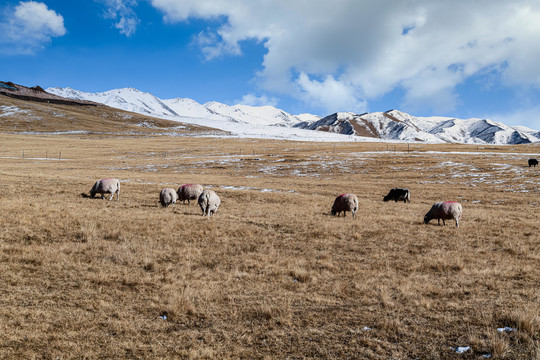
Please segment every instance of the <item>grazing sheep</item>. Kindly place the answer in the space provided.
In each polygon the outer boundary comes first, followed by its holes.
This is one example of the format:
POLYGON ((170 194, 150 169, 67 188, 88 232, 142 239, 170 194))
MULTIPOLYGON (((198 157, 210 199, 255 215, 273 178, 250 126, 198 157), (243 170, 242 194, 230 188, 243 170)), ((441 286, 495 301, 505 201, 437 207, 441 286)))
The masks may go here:
POLYGON ((346 216, 346 211, 351 211, 354 219, 355 218, 355 214, 358 208, 358 197, 354 194, 340 194, 335 200, 331 210, 332 215, 336 215, 336 212, 339 218, 340 213, 343 211, 344 217, 346 216))
POLYGON ((424 218, 424 223, 427 224, 430 220, 434 219, 438 219, 438 225, 440 225, 440 220, 443 219, 443 225, 445 225, 445 220, 450 219, 454 219, 456 223, 456 227, 459 227, 459 221, 462 215, 462 205, 455 201, 448 201, 444 202, 439 202, 435 203, 429 211, 424 218))
POLYGON ((383 201, 386 202, 392 200, 396 201, 394 202, 400 201, 404 201, 405 204, 408 201, 410 204, 410 193, 409 189, 403 188, 392 188, 388 194, 388 195, 384 196, 383 201))
POLYGON ((532 158, 528 160, 528 165, 529 167, 534 166, 535 168, 538 164, 538 160, 533 158, 532 158))
POLYGON ((161 190, 160 195, 160 203, 162 207, 167 207, 172 204, 174 208, 174 206, 178 198, 177 192, 174 189, 170 188, 165 188, 161 190))
POLYGON ((188 205, 190 204, 190 200, 197 200, 202 192, 203 192, 203 188, 201 185, 197 184, 187 184, 180 186, 177 192, 178 197, 178 201, 182 201, 184 204, 186 199, 188 201, 188 205))
POLYGON ((96 193, 100 193, 103 200, 105 193, 111 194, 109 201, 113 199, 115 192, 117 195, 117 199, 119 202, 120 185, 120 181, 115 178, 107 178, 103 179, 96 181, 96 182, 90 191, 90 197, 93 199, 96 193))
POLYGON ((204 190, 200 195, 198 199, 198 203, 202 211, 202 215, 207 216, 214 215, 217 211, 220 205, 220 199, 218 195, 212 190, 204 190))

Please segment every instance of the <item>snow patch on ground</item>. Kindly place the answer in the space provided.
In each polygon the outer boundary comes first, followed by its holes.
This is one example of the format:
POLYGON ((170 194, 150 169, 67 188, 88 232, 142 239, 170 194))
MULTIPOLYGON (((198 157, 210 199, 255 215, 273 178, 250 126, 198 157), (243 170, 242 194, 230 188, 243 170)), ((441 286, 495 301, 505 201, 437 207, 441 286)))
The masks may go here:
POLYGON ((15 106, 10 106, 2 105, 4 106, 0 106, 0 117, 15 116, 13 115, 22 114, 28 114, 28 111, 24 110, 21 109, 15 106))

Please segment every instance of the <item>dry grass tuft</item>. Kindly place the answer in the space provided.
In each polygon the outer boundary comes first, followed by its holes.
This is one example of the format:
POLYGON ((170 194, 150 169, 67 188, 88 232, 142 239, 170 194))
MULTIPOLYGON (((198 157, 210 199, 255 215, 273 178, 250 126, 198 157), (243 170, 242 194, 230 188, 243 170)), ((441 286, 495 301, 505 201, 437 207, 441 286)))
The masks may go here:
POLYGON ((514 310, 510 312, 505 313, 497 319, 501 326, 506 326, 510 327, 515 328, 519 331, 524 333, 529 336, 532 337, 538 336, 540 329, 540 315, 536 309, 534 308, 529 310, 514 310))
POLYGON ((296 266, 288 272, 289 276, 291 276, 294 282, 307 283, 313 281, 314 278, 312 276, 308 271, 300 267, 296 266))
POLYGON ((511 349, 511 345, 509 340, 507 337, 497 334, 492 336, 491 336, 490 340, 492 352, 491 353, 493 359, 504 359, 511 349))
POLYGON ((170 321, 179 321, 185 317, 183 316, 192 316, 196 315, 195 305, 193 303, 186 295, 185 293, 181 292, 170 296, 166 308, 167 310, 163 311, 163 315, 164 313, 170 321))
POLYGON ((75 238, 79 241, 83 243, 97 239, 98 235, 98 228, 96 223, 94 222, 87 222, 80 225, 80 230, 75 234, 75 238))

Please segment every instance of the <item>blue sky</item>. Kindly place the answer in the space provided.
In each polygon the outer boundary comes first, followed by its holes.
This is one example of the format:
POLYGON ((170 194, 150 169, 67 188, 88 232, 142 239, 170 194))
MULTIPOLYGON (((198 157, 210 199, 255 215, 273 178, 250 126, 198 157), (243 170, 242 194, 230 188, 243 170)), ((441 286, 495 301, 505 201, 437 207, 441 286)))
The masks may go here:
POLYGON ((307 112, 323 115, 338 111, 364 112, 398 109, 417 116, 451 116, 460 118, 479 117, 540 129, 540 24, 540 3, 536 0, 439 0, 385 0, 373 1, 351 0, 168 0, 46 0, 24 1, 4 0, 0 6, 0 80, 28 85, 68 87, 89 92, 99 92, 122 87, 133 87, 163 98, 186 97, 200 102, 217 101, 229 104, 272 105, 294 114, 307 112))

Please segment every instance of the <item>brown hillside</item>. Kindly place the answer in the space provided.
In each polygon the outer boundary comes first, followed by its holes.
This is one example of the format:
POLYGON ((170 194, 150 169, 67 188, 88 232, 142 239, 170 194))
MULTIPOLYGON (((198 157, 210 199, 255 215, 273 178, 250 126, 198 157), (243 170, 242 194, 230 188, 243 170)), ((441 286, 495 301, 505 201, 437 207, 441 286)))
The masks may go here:
POLYGON ((0 132, 25 133, 31 132, 44 133, 61 133, 76 132, 80 134, 122 134, 126 135, 155 134, 185 135, 224 134, 223 131, 205 127, 160 119, 116 109, 100 104, 93 104, 89 106, 76 106, 62 102, 49 103, 42 101, 30 101, 25 99, 6 96, 0 96, 0 132))
POLYGON ((9 82, 4 82, 0 81, 0 95, 19 99, 29 101, 45 102, 51 104, 75 105, 80 106, 95 106, 99 104, 90 101, 69 99, 48 93, 44 89, 39 86, 27 87, 9 82))

